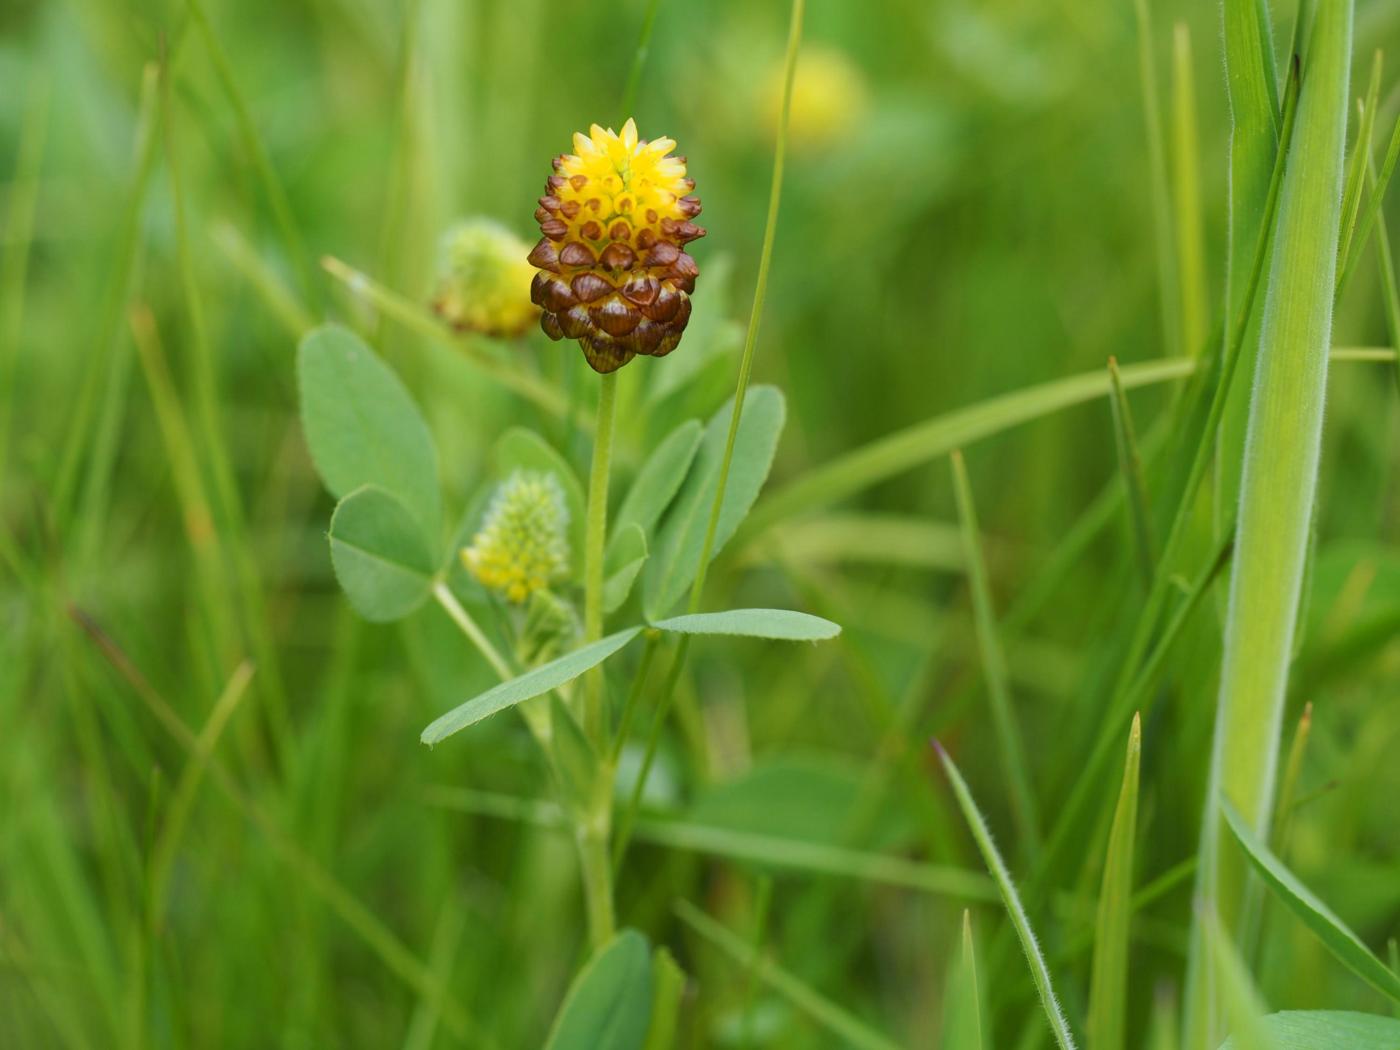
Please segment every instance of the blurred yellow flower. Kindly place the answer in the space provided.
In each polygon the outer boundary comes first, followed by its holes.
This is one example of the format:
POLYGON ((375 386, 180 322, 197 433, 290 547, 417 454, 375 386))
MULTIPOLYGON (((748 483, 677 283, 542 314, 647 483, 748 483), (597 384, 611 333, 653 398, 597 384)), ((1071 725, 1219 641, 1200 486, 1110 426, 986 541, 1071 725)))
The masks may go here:
POLYGON ((569 515, 562 488, 553 474, 516 471, 497 487, 483 521, 470 546, 462 550, 461 557, 466 569, 483 585, 513 603, 520 604, 569 573, 569 551, 567 535, 569 515))
POLYGON ((456 329, 501 337, 517 336, 523 333, 539 314, 530 300, 530 283, 534 270, 524 259, 527 244, 507 227, 489 218, 472 218, 455 225, 443 238, 441 274, 433 305, 438 314, 456 329))
POLYGON ((535 214, 543 236, 527 258, 539 271, 531 288, 531 299, 542 308, 541 327, 552 339, 577 338, 591 367, 602 373, 614 371, 637 355, 664 356, 678 345, 691 313, 689 297, 699 270, 683 246, 706 233, 691 221, 702 210, 683 157, 667 156, 676 145, 673 139, 639 140, 634 120, 628 119, 620 133, 593 124, 588 135, 574 134, 574 153, 558 155, 535 214))
MULTIPOLYGON (((789 127, 789 140, 796 149, 808 149, 828 145, 847 135, 866 110, 868 102, 866 81, 860 69, 839 49, 819 46, 803 47, 795 73, 789 127)), ((770 134, 776 135, 780 115, 783 90, 783 62, 778 60, 766 76, 762 97, 762 111, 770 134)))

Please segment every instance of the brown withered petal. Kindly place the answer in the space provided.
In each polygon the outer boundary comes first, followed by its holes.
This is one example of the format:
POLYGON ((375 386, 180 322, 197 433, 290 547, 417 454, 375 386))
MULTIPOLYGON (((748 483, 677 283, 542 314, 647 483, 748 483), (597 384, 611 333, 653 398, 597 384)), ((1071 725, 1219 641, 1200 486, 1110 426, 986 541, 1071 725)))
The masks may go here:
POLYGON ((582 342, 583 350, 590 366, 599 373, 605 374, 615 371, 624 365, 635 356, 634 352, 625 349, 613 342, 595 337, 582 342))
POLYGON ((552 214, 561 210, 561 201, 556 197, 552 195, 547 195, 538 199, 539 206, 552 214))
POLYGON ((549 239, 555 241, 561 241, 567 236, 568 230, 567 223, 557 218, 551 217, 539 223, 541 231, 549 239))
POLYGON ((610 297, 590 309, 590 315, 596 326, 613 337, 621 337, 633 331, 642 320, 641 313, 617 297, 610 297))
POLYGON ((666 240, 658 240, 647 255, 646 262, 647 267, 670 267, 677 260, 681 253, 676 244, 666 240))
POLYGON ((577 305, 562 313, 557 315, 560 327, 563 332, 568 338, 575 339, 585 337, 592 328, 591 320, 587 308, 582 305, 577 305))
POLYGON ((560 250, 559 259, 560 263, 566 266, 582 268, 592 267, 596 261, 594 254, 589 248, 580 242, 570 241, 560 250))
POLYGON ((559 208, 559 213, 567 220, 573 220, 577 215, 580 210, 581 205, 579 201, 575 199, 562 202, 559 208))
POLYGON ((541 315, 541 328, 551 340, 558 341, 564 338, 564 334, 557 318, 554 314, 546 312, 541 315))
POLYGON ((593 272, 583 272, 574 277, 571 283, 572 292, 580 302, 590 303, 607 294, 613 290, 612 285, 602 277, 593 272))
POLYGON ((625 283, 621 289, 622 295, 632 302, 643 307, 649 305, 656 299, 659 289, 659 283, 655 278, 648 276, 635 277, 625 283))
POLYGON ((546 238, 542 238, 527 257, 527 261, 538 268, 554 272, 560 272, 558 252, 553 243, 546 238))
POLYGON ((575 305, 577 301, 570 289, 569 284, 558 278, 551 278, 543 290, 543 301, 540 305, 550 312, 559 313, 566 310, 575 305))
POLYGON ((599 258, 599 262, 607 271, 631 270, 636 258, 635 253, 627 245, 617 242, 612 242, 602 252, 599 258))
POLYGON ((680 211, 689 218, 693 218, 699 214, 702 210, 701 203, 698 198, 691 196, 686 196, 681 198, 677 202, 677 206, 680 211))
POLYGON ((668 281, 660 284, 658 293, 651 303, 643 306, 642 309, 646 316, 658 322, 669 322, 674 318, 678 309, 681 295, 668 281))
POLYGON ((611 240, 618 241, 627 241, 631 239, 632 233, 631 227, 626 221, 620 221, 613 224, 609 231, 609 236, 611 240))

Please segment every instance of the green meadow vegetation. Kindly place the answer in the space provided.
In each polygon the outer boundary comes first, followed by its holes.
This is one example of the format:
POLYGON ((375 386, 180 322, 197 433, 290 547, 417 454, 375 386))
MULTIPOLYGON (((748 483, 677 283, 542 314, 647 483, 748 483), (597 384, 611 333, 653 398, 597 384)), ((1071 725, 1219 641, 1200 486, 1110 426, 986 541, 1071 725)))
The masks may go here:
POLYGON ((945 0, 552 3, 535 0, 9 0, 0 10, 0 1050, 374 1047, 581 1050, 894 1050, 1398 1050, 1400 1025, 1400 295, 1392 243, 1400 216, 1400 6, 1392 0, 945 0))

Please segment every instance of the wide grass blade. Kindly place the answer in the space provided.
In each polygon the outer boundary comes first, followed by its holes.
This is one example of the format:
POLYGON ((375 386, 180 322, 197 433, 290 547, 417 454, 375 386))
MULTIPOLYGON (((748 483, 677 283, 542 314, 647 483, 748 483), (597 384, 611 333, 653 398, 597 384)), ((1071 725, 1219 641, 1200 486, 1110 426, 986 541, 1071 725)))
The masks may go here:
MULTIPOLYGON (((1284 1011, 1262 1017, 1260 1029, 1268 1037, 1268 1050, 1379 1050, 1400 1045, 1400 1022, 1385 1017, 1347 1011, 1284 1011)), ((1219 1050, 1247 1050, 1245 1043, 1231 1038, 1219 1050)))
MULTIPOLYGON (((1244 926, 1244 871, 1239 856, 1221 847, 1217 800, 1227 798, 1260 830, 1268 828, 1276 775, 1280 732, 1317 481, 1339 231, 1353 13, 1351 0, 1324 0, 1315 15, 1280 194, 1257 369, 1252 390, 1209 787, 1202 833, 1200 894, 1215 903, 1223 928, 1234 931, 1244 926)), ((1200 968, 1201 945, 1196 937, 1187 1009, 1192 1018, 1187 1045, 1200 1046, 1209 1027, 1207 1001, 1210 976, 1200 968)))
POLYGON ((957 800, 987 866, 998 886, 1006 909, 1025 954, 1050 1027, 1061 1050, 1074 1050, 1074 1039, 1054 992, 1048 968, 1008 870, 991 836, 989 829, 956 765, 938 742, 934 740, 934 746, 952 785, 957 800))
POLYGON ((1141 747, 1141 717, 1135 716, 1130 730, 1122 784, 1109 835, 1097 916, 1086 1039, 1089 1050, 1123 1050, 1127 1011, 1128 955, 1132 902, 1132 875, 1137 819, 1141 747))
POLYGON ((1363 944, 1360 939, 1276 857, 1251 829, 1238 811, 1226 800, 1221 806, 1227 825, 1266 884, 1299 919, 1321 939, 1331 953, 1345 966, 1380 992, 1400 1003, 1400 978, 1363 944))

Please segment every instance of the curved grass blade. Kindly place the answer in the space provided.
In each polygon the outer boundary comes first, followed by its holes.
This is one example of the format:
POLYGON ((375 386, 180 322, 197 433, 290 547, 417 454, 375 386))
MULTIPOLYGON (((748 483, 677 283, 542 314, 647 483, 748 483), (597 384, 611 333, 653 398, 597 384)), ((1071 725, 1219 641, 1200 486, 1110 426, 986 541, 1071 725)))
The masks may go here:
MULTIPOLYGON (((1386 1017, 1348 1011, 1284 1011, 1262 1017, 1261 1026, 1269 1039, 1268 1050, 1371 1050, 1400 1046, 1400 1022, 1386 1017)), ((1246 1050, 1245 1045, 1231 1038, 1219 1050, 1246 1050)))
POLYGON ((1023 949, 1052 1032, 1061 1050, 1075 1050, 1074 1039, 1054 992, 1048 969, 1011 877, 992 838, 986 823, 957 767, 936 739, 933 744, 948 776, 957 800, 987 866, 997 884, 1007 911, 1023 949))
POLYGON ((1222 800, 1221 808, 1227 825, 1266 884, 1301 921, 1315 933, 1337 960, 1378 991, 1400 1003, 1400 978, 1363 944, 1359 938, 1277 858, 1254 833, 1237 810, 1227 801, 1222 800))

